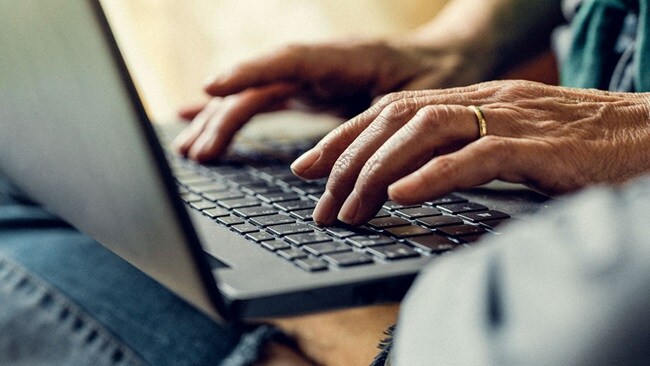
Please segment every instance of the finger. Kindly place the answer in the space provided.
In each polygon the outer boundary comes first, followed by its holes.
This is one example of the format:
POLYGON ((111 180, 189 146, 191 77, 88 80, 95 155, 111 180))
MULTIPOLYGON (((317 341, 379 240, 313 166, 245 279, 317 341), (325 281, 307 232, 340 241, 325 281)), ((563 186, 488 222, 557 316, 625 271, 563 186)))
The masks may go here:
POLYGON ((466 87, 440 90, 408 91, 393 93, 386 96, 364 112, 339 127, 326 136, 312 149, 296 160, 292 166, 293 172, 304 179, 319 179, 327 176, 342 153, 372 122, 379 118, 389 121, 398 116, 402 115, 405 110, 411 110, 411 117, 421 108, 428 105, 440 104, 461 105, 481 105, 485 103, 486 99, 492 96, 493 90, 480 85, 474 85, 466 87))
POLYGON ((361 121, 344 130, 346 135, 338 134, 332 137, 329 142, 321 146, 321 155, 317 163, 325 171, 329 171, 332 165, 325 192, 321 197, 314 211, 313 217, 317 223, 330 224, 336 219, 338 211, 353 187, 357 177, 366 162, 382 144, 404 125, 417 111, 415 105, 408 100, 401 100, 384 109, 370 125, 361 121))
POLYGON ((299 89, 293 84, 281 83, 259 88, 249 89, 241 93, 224 98, 221 108, 212 115, 206 126, 189 149, 188 156, 193 159, 202 162, 213 160, 221 156, 238 130, 256 114, 275 109, 299 89))
POLYGON ((308 79, 305 74, 313 71, 318 63, 310 61, 311 55, 307 46, 291 46, 270 55, 251 60, 238 65, 225 75, 219 76, 206 84, 205 91, 209 94, 215 96, 225 96, 240 92, 248 88, 257 87, 279 82, 284 82, 308 79), (313 67, 304 67, 309 64, 313 67))
MULTIPOLYGON (((392 183, 413 171, 442 151, 452 150, 475 140, 479 135, 474 113, 465 106, 453 105, 431 105, 420 109, 415 116, 398 131, 389 138, 364 162, 360 172, 353 172, 349 170, 341 174, 353 174, 349 178, 356 179, 353 189, 342 206, 338 215, 339 220, 354 225, 358 225, 373 217, 386 200, 388 186, 392 183)), ((346 189, 337 185, 331 188, 339 193, 346 189)), ((336 167, 332 172, 332 176, 336 176, 336 167)))
POLYGON ((186 155, 193 144, 203 131, 209 120, 222 103, 222 98, 212 98, 206 105, 196 116, 191 122, 174 140, 174 145, 178 153, 182 155, 186 155))
POLYGON ((391 185, 388 190, 389 197, 394 200, 403 204, 409 204, 418 203, 447 194, 455 190, 471 188, 498 179, 514 183, 524 183, 526 179, 525 171, 530 170, 531 164, 542 166, 545 164, 537 164, 536 160, 544 154, 537 154, 534 144, 527 144, 513 138, 487 136, 470 144, 456 152, 435 158, 421 168, 391 185))
POLYGON ((202 104, 198 104, 181 108, 178 112, 178 116, 182 119, 188 121, 190 121, 194 119, 207 105, 207 103, 200 103, 202 104))
POLYGON ((390 98, 386 98, 359 115, 344 123, 329 133, 313 148, 305 153, 290 166, 295 174, 305 179, 319 179, 327 176, 335 162, 347 147, 376 119, 386 106, 394 101, 390 98))

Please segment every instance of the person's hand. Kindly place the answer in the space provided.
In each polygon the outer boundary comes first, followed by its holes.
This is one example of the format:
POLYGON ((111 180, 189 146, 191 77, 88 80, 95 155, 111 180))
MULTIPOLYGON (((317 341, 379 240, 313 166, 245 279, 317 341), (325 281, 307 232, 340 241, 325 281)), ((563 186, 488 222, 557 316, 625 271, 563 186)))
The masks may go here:
POLYGON ((648 94, 615 93, 581 89, 570 89, 523 81, 503 81, 484 83, 456 89, 402 92, 388 95, 368 110, 335 129, 291 166, 296 174, 309 180, 329 176, 326 189, 314 212, 314 219, 320 224, 332 224, 336 218, 349 224, 358 225, 372 218, 387 198, 406 204, 419 203, 459 189, 465 189, 497 179, 524 184, 550 194, 572 191, 593 183, 610 183, 621 182, 650 170, 650 107, 648 94), (479 138, 478 119, 470 105, 480 106, 487 122, 488 137, 479 138))
POLYGON ((205 105, 187 108, 180 112, 181 117, 193 121, 175 140, 178 152, 198 161, 213 160, 221 156, 237 131, 254 115, 263 112, 286 108, 301 108, 332 112, 346 117, 350 117, 366 109, 374 98, 394 91, 464 85, 482 80, 490 63, 476 61, 483 56, 476 52, 467 52, 461 44, 437 48, 432 46, 422 47, 404 42, 400 44, 385 42, 343 42, 311 45, 289 46, 271 55, 242 63, 227 74, 219 77, 207 84, 205 91, 214 97, 205 105))

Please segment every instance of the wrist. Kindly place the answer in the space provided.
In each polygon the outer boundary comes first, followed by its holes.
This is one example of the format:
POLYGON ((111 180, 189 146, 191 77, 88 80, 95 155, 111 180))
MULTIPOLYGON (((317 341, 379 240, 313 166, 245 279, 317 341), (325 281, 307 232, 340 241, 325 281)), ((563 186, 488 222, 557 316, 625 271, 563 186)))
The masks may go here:
POLYGON ((529 0, 488 0, 477 2, 473 0, 451 0, 436 18, 408 35, 395 42, 400 45, 433 51, 443 50, 456 59, 457 68, 461 70, 470 69, 474 77, 473 82, 492 80, 500 77, 514 67, 536 56, 549 49, 551 31, 562 21, 560 0, 533 1, 529 0))

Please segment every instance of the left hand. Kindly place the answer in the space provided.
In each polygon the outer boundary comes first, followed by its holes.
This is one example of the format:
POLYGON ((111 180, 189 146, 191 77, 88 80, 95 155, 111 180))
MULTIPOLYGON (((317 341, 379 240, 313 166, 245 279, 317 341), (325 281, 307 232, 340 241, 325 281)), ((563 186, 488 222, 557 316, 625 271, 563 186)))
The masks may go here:
POLYGON ((326 192, 322 196, 314 213, 314 219, 321 224, 331 224, 337 218, 349 224, 358 225, 373 217, 388 197, 403 204, 419 203, 459 189, 467 189, 496 179, 524 184, 551 195, 576 190, 590 184, 622 182, 650 170, 650 105, 648 93, 616 93, 593 90, 565 88, 524 81, 495 81, 460 88, 441 90, 413 91, 389 94, 368 110, 334 130, 292 165, 294 172, 303 178, 314 179, 329 176, 326 192), (470 105, 480 106, 487 122, 488 136, 479 139, 477 116, 469 109, 470 105))

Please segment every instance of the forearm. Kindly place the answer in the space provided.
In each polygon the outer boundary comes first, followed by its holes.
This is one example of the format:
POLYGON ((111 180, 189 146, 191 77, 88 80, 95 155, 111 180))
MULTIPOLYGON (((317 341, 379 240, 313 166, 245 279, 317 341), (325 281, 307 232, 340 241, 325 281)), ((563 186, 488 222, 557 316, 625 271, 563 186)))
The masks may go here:
POLYGON ((500 76, 515 66, 535 56, 549 47, 550 35, 552 31, 562 20, 560 0, 451 0, 436 18, 415 31, 407 38, 407 42, 422 47, 430 47, 435 49, 456 48, 460 54, 475 55, 480 64, 476 65, 481 71, 480 81, 487 80, 500 76))

